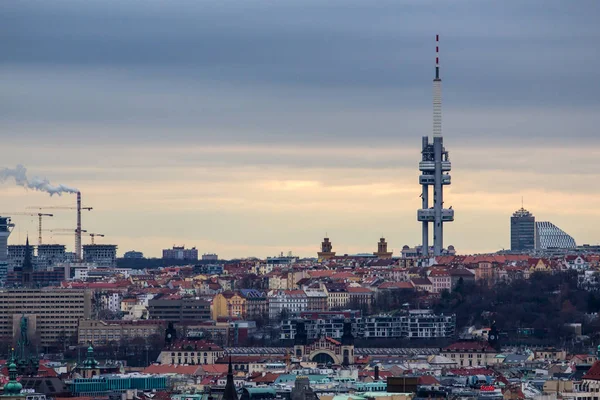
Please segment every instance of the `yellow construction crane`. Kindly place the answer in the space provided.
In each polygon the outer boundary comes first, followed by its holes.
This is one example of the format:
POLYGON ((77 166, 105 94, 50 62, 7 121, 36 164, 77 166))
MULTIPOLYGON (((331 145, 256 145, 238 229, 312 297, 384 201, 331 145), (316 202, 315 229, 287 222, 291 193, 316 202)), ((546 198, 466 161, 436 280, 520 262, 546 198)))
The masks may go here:
POLYGON ((101 237, 105 237, 105 235, 104 234, 94 233, 88 233, 91 239, 91 244, 94 245, 95 243, 95 238, 96 236, 101 237))
POLYGON ((46 209, 63 210, 71 210, 76 209, 77 221, 75 233, 75 248, 76 258, 78 262, 82 261, 81 235, 82 231, 81 216, 81 210, 86 210, 90 211, 94 208, 90 207, 82 207, 81 192, 77 192, 77 198, 75 207, 67 206, 48 206, 26 207, 29 209, 35 209, 42 210, 46 209))
POLYGON ((38 216, 38 246, 43 244, 42 243, 42 221, 43 217, 51 217, 55 216, 53 214, 45 213, 35 213, 19 212, 16 212, 12 213, 2 213, 2 214, 10 216, 17 215, 30 216, 34 217, 38 216))

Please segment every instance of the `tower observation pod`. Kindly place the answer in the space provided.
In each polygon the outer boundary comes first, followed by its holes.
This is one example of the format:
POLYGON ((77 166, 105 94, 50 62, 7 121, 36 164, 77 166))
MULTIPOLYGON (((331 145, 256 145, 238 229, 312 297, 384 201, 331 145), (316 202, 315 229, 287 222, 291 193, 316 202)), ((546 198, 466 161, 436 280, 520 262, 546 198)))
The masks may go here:
POLYGON ((443 194, 444 186, 452 184, 450 174, 451 166, 448 153, 443 146, 442 125, 442 115, 441 82, 439 62, 439 35, 436 35, 436 52, 435 75, 433 82, 433 144, 426 135, 422 139, 422 159, 419 165, 420 172, 419 183, 422 187, 422 208, 417 211, 417 220, 422 223, 422 256, 429 256, 429 224, 433 224, 433 256, 440 256, 443 251, 443 228, 445 222, 450 222, 454 220, 454 210, 450 208, 444 208, 444 199, 443 194), (429 203, 430 186, 433 186, 433 205, 429 203))

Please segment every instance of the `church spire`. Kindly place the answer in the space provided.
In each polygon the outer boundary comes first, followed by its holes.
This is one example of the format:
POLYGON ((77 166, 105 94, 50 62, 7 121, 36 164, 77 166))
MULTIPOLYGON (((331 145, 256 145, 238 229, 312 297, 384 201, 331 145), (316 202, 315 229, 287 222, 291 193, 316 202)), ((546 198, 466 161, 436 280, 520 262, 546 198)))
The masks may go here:
POLYGON ((17 367, 15 363, 14 350, 12 348, 11 357, 9 363, 8 369, 9 375, 9 381, 4 387, 4 396, 11 396, 20 395, 22 388, 22 384, 17 381, 17 367))
POLYGON ((31 287, 33 284, 33 277, 32 250, 29 241, 28 236, 27 236, 25 248, 25 252, 22 267, 22 287, 31 287))
POLYGON ((229 361, 227 378, 222 400, 238 400, 238 395, 234 383, 233 374, 232 361, 231 354, 229 357, 229 361))

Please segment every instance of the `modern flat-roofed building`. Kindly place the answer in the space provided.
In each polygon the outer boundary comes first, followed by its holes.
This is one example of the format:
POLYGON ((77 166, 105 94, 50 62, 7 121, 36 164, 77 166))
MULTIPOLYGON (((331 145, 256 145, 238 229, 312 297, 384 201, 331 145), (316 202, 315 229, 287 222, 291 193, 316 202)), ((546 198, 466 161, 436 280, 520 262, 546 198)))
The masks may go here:
MULTIPOLYGON (((298 315, 304 322, 307 336, 311 340, 323 334, 334 339, 341 339, 343 332, 343 322, 351 319, 353 335, 358 338, 371 339, 375 340, 389 338, 427 339, 438 338, 449 338, 455 336, 456 322, 456 316, 452 314, 436 314, 429 310, 410 310, 409 312, 400 314, 384 314, 361 317, 358 311, 303 312, 298 315)), ((282 322, 281 339, 295 339, 297 319, 293 318, 282 322)))
POLYGON ((163 249, 163 254, 162 258, 172 260, 181 260, 198 261, 198 250, 194 247, 190 249, 186 249, 185 246, 173 246, 173 249, 163 249))
MULTIPOLYGON (((7 248, 8 251, 7 256, 9 271, 11 271, 22 266, 24 261, 27 247, 23 244, 24 245, 8 245, 7 248)), ((33 250, 33 246, 32 247, 33 250)))
POLYGON ((58 341, 77 335, 79 319, 90 318, 91 306, 91 298, 89 290, 67 289, 24 289, 8 289, 0 291, 0 337, 12 339, 19 330, 20 317, 24 315, 27 319, 30 328, 28 333, 32 339, 39 336, 40 346, 51 346, 56 345, 58 341))
POLYGON ((100 266, 112 267, 116 266, 116 260, 117 246, 109 244, 90 244, 83 246, 83 256, 84 262, 89 263, 94 263, 100 266))
POLYGON ((67 255, 66 257, 65 245, 57 244, 43 244, 37 246, 37 263, 38 269, 42 269, 47 268, 55 264, 60 263, 65 263, 67 255))
POLYGON ((170 298, 155 298, 148 301, 148 310, 150 319, 159 319, 171 322, 194 321, 203 321, 211 319, 210 302, 201 299, 191 298, 168 299, 170 298))

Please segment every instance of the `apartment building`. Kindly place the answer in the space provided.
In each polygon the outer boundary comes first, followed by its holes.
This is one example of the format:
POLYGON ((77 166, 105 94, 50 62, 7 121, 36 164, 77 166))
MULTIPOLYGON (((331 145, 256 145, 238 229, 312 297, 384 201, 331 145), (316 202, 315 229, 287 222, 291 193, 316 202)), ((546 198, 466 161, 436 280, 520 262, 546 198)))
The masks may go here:
POLYGON ((308 338, 313 339, 323 335, 336 339, 340 339, 343 332, 343 323, 345 319, 351 319, 353 335, 357 338, 373 339, 373 340, 389 338, 407 338, 411 339, 428 338, 450 338, 455 335, 456 315, 435 314, 430 310, 412 310, 407 313, 393 315, 389 314, 376 315, 361 317, 360 312, 355 310, 349 311, 308 312, 300 313, 295 317, 282 322, 281 339, 295 339, 297 318, 304 320, 306 330, 308 338))
POLYGON ((451 280, 451 276, 446 268, 441 268, 433 267, 428 274, 428 278, 432 284, 432 289, 433 293, 440 293, 445 290, 450 291, 452 287, 451 280))
POLYGON ((299 313, 293 318, 288 320, 282 321, 282 326, 280 334, 280 339, 294 339, 296 332, 296 326, 298 319, 304 320, 307 338, 311 340, 317 339, 321 336, 326 336, 335 339, 341 339, 343 332, 343 327, 345 320, 350 319, 353 321, 352 328, 352 332, 355 336, 359 336, 359 330, 362 329, 361 319, 361 315, 360 311, 354 310, 346 311, 308 311, 299 313))
POLYGON ((204 300, 196 298, 155 298, 148 301, 148 310, 150 319, 159 319, 171 322, 194 321, 202 321, 211 319, 210 303, 204 300))
POLYGON ((269 318, 272 320, 277 320, 282 314, 283 311, 291 314, 307 310, 308 306, 308 298, 303 290, 274 290, 269 292, 268 297, 268 302, 269 318))
POLYGON ((307 311, 325 311, 328 309, 327 304, 327 294, 324 290, 308 288, 304 290, 308 300, 307 307, 307 311))
POLYGON ((158 320, 140 320, 134 321, 118 320, 114 321, 88 320, 79 320, 78 335, 78 342, 81 344, 91 343, 93 345, 106 344, 114 341, 118 343, 122 340, 128 340, 139 337, 147 339, 154 334, 164 335, 164 330, 167 324, 166 321, 158 320))
POLYGON ((268 315, 268 307, 267 296, 265 292, 254 289, 240 289, 240 294, 246 301, 246 308, 245 317, 250 319, 255 318, 259 318, 268 315))
POLYGON ((436 314, 429 310, 410 310, 408 313, 395 315, 387 314, 371 316, 363 318, 362 336, 366 338, 409 338, 413 339, 422 338, 446 338, 453 337, 455 333, 456 319, 455 315, 436 314))
POLYGON ((236 317, 245 318, 247 312, 246 305, 246 299, 239 292, 229 291, 225 291, 214 296, 213 302, 212 319, 216 320, 221 317, 236 317))
POLYGON ((29 332, 30 338, 39 337, 41 346, 55 346, 57 342, 78 334, 78 324, 80 319, 90 318, 91 308, 91 296, 88 290, 46 288, 48 289, 8 289, 0 291, 0 337, 11 338, 19 331, 19 324, 22 314, 28 319, 29 332))
POLYGON ((329 283, 325 285, 325 290, 327 294, 328 309, 333 309, 347 306, 349 301, 349 295, 345 284, 339 283, 329 283))

